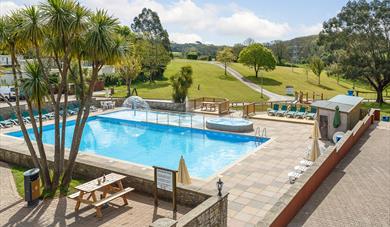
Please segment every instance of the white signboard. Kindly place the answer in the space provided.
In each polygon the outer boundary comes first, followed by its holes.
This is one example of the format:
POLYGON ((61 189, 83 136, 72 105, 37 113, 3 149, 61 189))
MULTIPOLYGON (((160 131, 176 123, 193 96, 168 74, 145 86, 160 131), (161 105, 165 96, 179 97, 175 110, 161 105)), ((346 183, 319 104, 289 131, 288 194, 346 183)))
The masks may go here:
POLYGON ((157 183, 157 188, 162 189, 168 191, 173 191, 173 178, 172 174, 174 174, 170 171, 165 170, 161 169, 156 169, 157 173, 156 171, 157 176, 157 180, 156 185, 157 183))

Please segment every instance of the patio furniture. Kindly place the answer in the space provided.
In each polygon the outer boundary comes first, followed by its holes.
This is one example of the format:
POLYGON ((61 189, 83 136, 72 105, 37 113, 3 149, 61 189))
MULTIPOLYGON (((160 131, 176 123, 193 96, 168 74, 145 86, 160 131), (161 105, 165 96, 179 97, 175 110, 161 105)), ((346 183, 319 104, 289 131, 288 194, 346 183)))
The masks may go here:
POLYGON ((15 113, 13 111, 10 115, 10 119, 15 125, 19 125, 19 121, 15 113))
POLYGON ((275 115, 278 116, 284 116, 287 112, 287 105, 282 105, 281 109, 277 111, 275 115))
POLYGON ((42 112, 47 119, 53 119, 54 117, 54 112, 50 112, 50 114, 47 109, 43 108, 45 109, 42 109, 42 112))
POLYGON ((6 128, 11 127, 15 124, 9 119, 5 120, 0 114, 0 125, 1 125, 6 128))
POLYGON ((296 111, 295 118, 301 118, 303 119, 305 117, 306 113, 306 108, 303 106, 302 105, 297 113, 296 111))
POLYGON ((285 114, 286 117, 294 117, 297 112, 297 110, 296 106, 291 106, 290 110, 286 112, 288 113, 285 114))
POLYGON ((275 116, 276 112, 279 111, 279 104, 274 104, 273 109, 270 109, 270 107, 267 111, 267 114, 270 116, 275 116))
POLYGON ((301 173, 293 172, 289 172, 288 175, 290 183, 291 184, 295 183, 296 179, 297 179, 302 175, 301 173))
MULTIPOLYGON (((37 121, 39 120, 39 112, 37 110, 33 110, 34 119, 37 121)), ((42 112, 42 120, 47 120, 47 118, 42 112)))
POLYGON ((313 163, 314 162, 304 159, 300 161, 300 164, 307 167, 311 166, 313 163))
POLYGON ((22 112, 22 116, 25 122, 30 123, 30 119, 31 120, 28 112, 27 111, 23 111, 25 112, 22 112))
POLYGON ((305 172, 308 168, 309 167, 305 166, 297 165, 299 166, 295 166, 294 169, 295 171, 301 173, 305 172))
POLYGON ((204 111, 209 111, 213 112, 217 109, 216 108, 215 102, 202 102, 201 106, 201 110, 204 111))
POLYGON ((310 112, 305 115, 307 116, 304 116, 308 119, 312 119, 313 120, 316 116, 317 112, 317 108, 315 107, 311 107, 310 112))
POLYGON ((96 210, 96 217, 102 217, 102 213, 101 210, 102 206, 117 198, 122 197, 124 204, 125 205, 129 204, 125 195, 135 189, 129 187, 123 188, 122 180, 127 176, 114 173, 110 173, 104 177, 101 177, 85 183, 75 187, 75 189, 79 191, 75 193, 68 196, 68 198, 73 199, 77 201, 75 208, 75 211, 78 211, 81 203, 92 205, 96 210), (101 200, 97 200, 96 191, 100 190, 104 191, 103 192, 101 200), (83 198, 88 194, 89 194, 87 198, 83 198))
POLYGON ((90 111, 93 112, 99 111, 98 110, 98 108, 93 105, 90 106, 90 111))

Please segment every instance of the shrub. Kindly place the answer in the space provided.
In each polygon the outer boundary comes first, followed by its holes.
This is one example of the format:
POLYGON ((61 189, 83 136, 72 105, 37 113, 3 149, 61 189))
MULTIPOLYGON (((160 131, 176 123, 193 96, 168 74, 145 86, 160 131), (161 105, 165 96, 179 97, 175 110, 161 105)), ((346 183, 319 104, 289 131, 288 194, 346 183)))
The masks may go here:
POLYGON ((174 101, 178 103, 184 103, 186 98, 188 94, 188 90, 192 84, 193 83, 192 76, 193 71, 191 66, 182 66, 180 72, 171 77, 170 79, 172 83, 173 90, 172 95, 174 101))
POLYGON ((187 59, 197 60, 198 58, 198 53, 196 52, 188 52, 187 55, 187 59))

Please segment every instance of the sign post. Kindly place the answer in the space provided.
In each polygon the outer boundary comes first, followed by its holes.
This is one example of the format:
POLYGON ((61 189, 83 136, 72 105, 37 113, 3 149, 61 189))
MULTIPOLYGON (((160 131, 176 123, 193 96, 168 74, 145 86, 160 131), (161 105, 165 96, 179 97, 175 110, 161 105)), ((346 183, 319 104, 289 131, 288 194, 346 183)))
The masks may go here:
POLYGON ((164 190, 167 191, 172 192, 173 206, 173 211, 175 212, 177 211, 176 198, 176 191, 177 181, 176 183, 177 177, 177 171, 155 166, 153 166, 154 170, 154 181, 155 185, 154 192, 154 202, 155 206, 158 206, 158 189, 164 190))

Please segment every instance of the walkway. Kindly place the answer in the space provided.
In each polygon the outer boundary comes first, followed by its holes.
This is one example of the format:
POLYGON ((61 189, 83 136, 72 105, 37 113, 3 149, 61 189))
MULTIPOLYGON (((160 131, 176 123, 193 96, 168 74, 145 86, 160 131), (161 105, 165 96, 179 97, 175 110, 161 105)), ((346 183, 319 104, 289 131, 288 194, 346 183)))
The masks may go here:
MULTIPOLYGON (((263 92, 264 95, 268 97, 269 97, 269 101, 290 101, 294 100, 294 97, 280 95, 269 91, 263 88, 263 90, 260 88, 262 87, 248 80, 242 75, 238 72, 230 67, 227 67, 227 71, 234 77, 240 81, 247 86, 259 93, 263 92)), ((224 69, 224 67, 221 63, 215 62, 209 62, 219 67, 224 69)))
POLYGON ((338 165, 317 190, 306 204, 292 221, 289 226, 372 226, 390 226, 390 196, 389 192, 390 186, 390 123, 384 123, 382 122, 377 125, 373 125, 363 136, 350 152, 338 165))
MULTIPOLYGON (((19 226, 23 227, 54 226, 138 226, 147 226, 155 220, 161 217, 168 217, 172 218, 171 202, 160 201, 158 210, 154 208, 153 197, 150 197, 136 193, 131 192, 128 197, 129 201, 129 206, 122 206, 122 201, 120 198, 113 201, 113 205, 108 208, 103 209, 103 218, 99 219, 95 217, 95 210, 89 207, 82 205, 78 213, 74 212, 75 200, 66 199, 65 197, 48 200, 42 202, 34 208, 27 208, 23 199, 17 194, 13 176, 8 165, 0 161, 0 226, 19 226)), ((179 211, 177 214, 177 218, 190 210, 189 208, 178 206, 179 211)))

